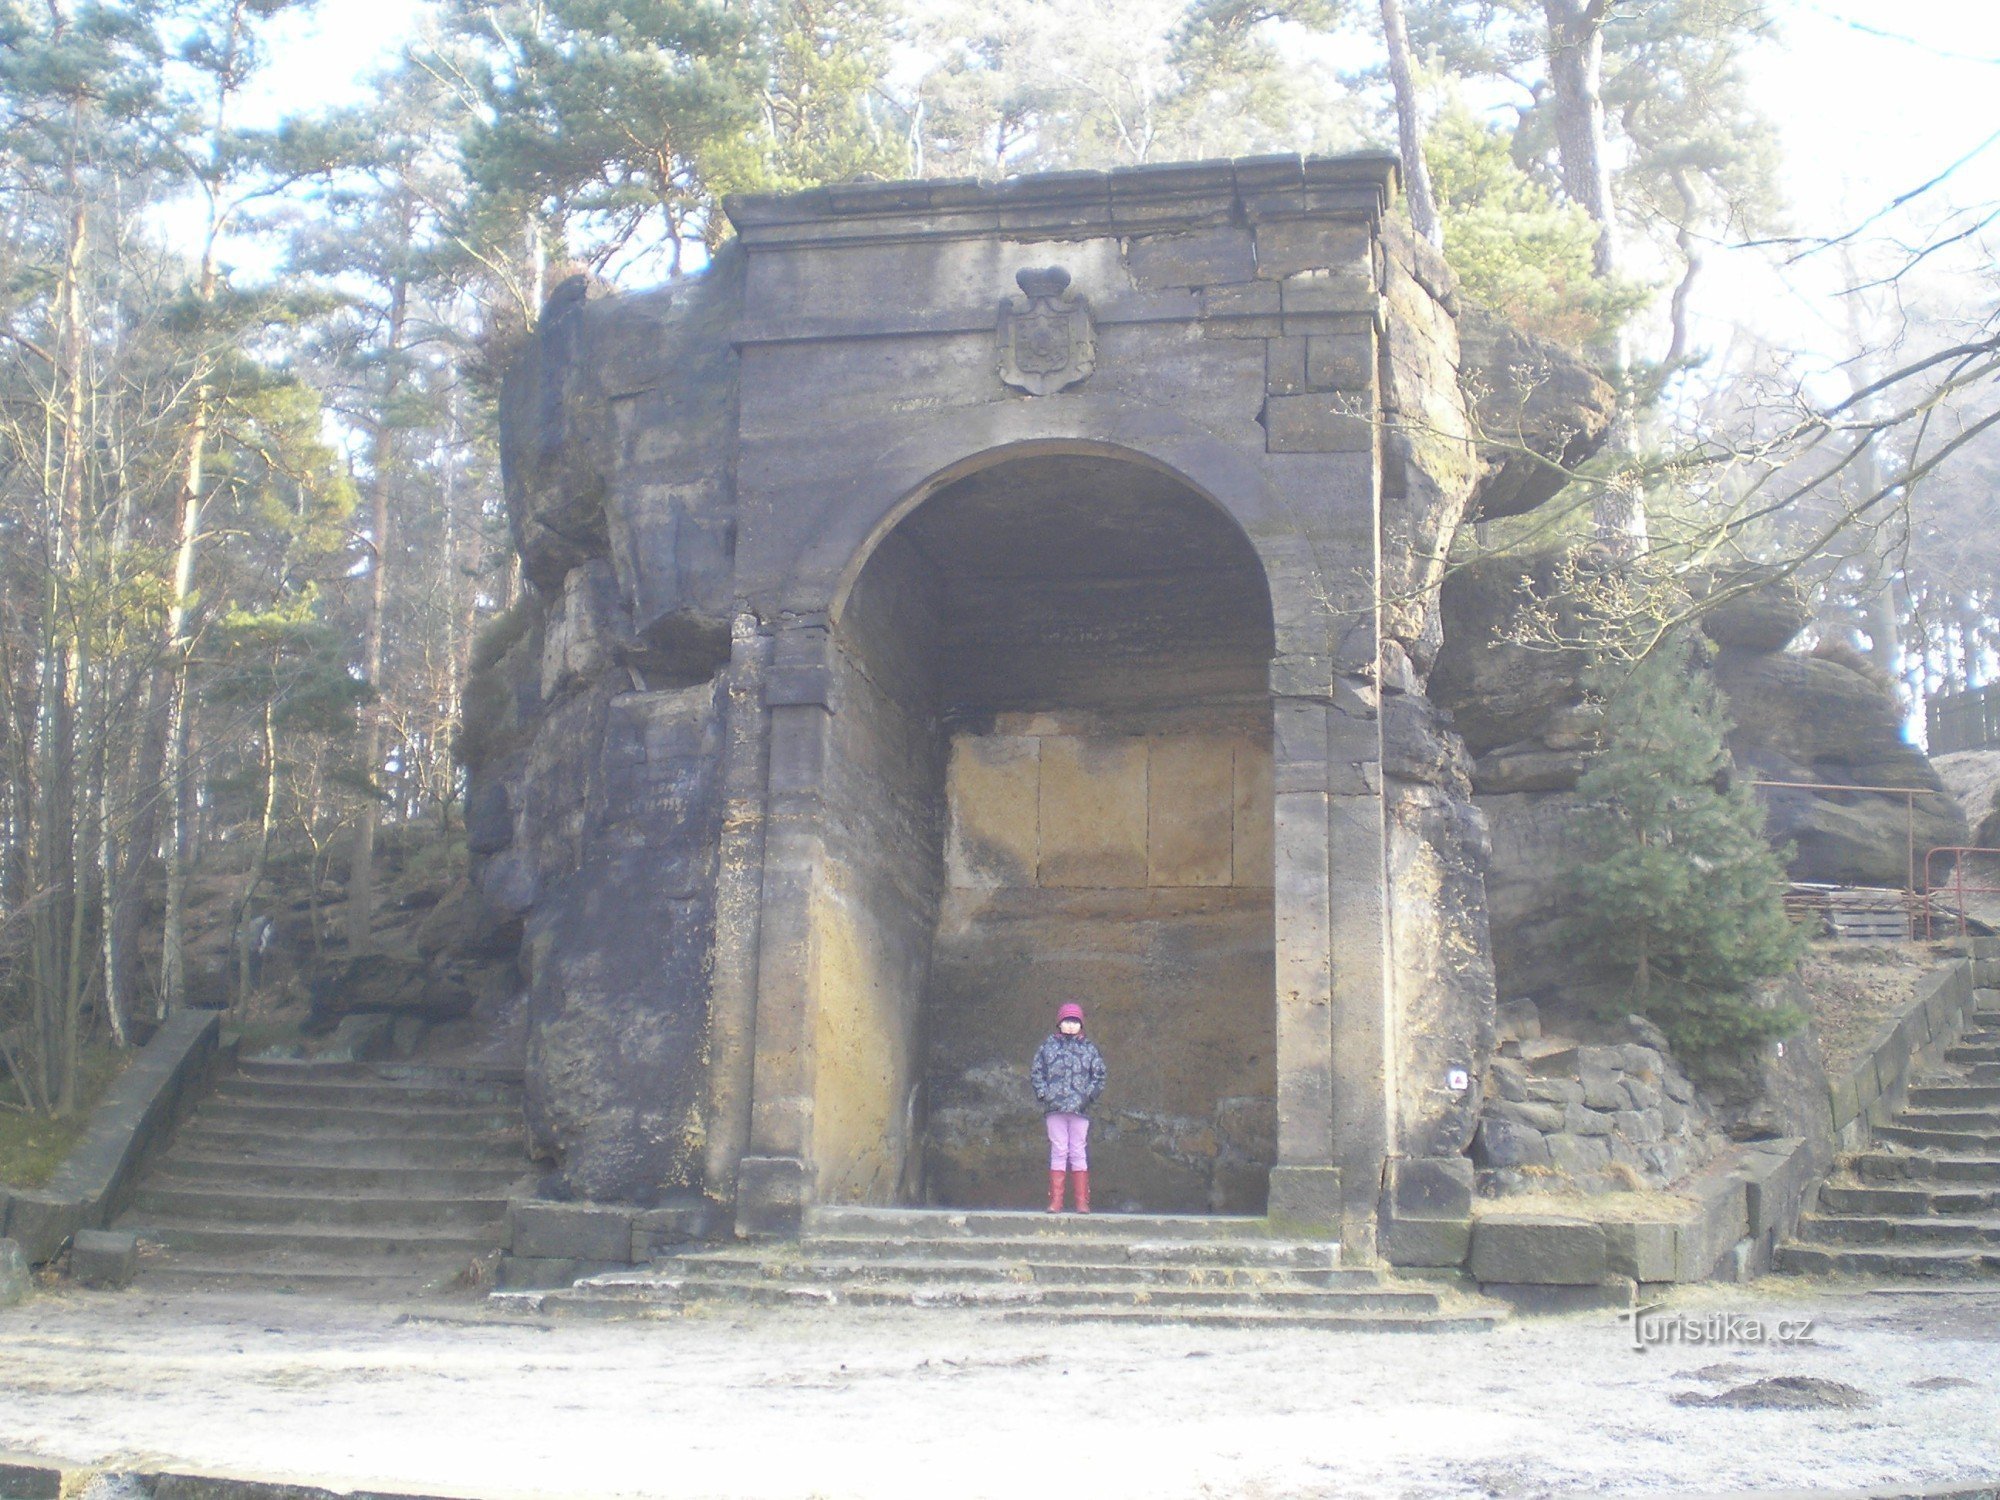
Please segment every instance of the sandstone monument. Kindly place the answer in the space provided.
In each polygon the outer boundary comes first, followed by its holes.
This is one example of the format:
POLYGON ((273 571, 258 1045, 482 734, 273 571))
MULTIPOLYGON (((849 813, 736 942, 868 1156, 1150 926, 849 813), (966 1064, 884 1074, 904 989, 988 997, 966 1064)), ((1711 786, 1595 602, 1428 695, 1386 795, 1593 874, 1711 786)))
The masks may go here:
POLYGON ((1083 999, 1113 1068, 1092 1150, 1101 1208, 1243 1213, 1333 1234, 1359 1262, 1388 1253, 1399 1222, 1463 1217, 1496 1005, 1483 878, 1487 842, 1462 743, 1425 691, 1440 644, 1442 553, 1462 520, 1533 506, 1600 432, 1609 392, 1582 367, 1507 333, 1480 340, 1490 378, 1466 384, 1450 275, 1395 210, 1390 156, 1182 164, 978 182, 864 183, 728 203, 737 236, 706 272, 645 295, 600 296, 580 278, 558 288, 504 398, 507 499, 530 590, 486 646, 468 696, 469 824, 479 886, 521 929, 528 989, 528 1115, 553 1197, 706 1205, 740 1233, 792 1233, 812 1203, 1029 1206, 1046 1183, 1026 1064, 1061 1000, 1083 999), (1483 391, 1493 448, 1475 443, 1464 391, 1483 391))

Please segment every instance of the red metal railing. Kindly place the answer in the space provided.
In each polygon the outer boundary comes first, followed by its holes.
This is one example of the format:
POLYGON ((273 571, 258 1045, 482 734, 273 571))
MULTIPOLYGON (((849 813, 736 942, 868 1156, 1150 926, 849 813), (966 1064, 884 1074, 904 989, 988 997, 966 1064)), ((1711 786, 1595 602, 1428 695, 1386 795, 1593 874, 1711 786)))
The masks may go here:
MULTIPOLYGON (((2000 886, 1964 885, 1965 860, 1961 858, 1954 865, 1954 882, 1948 887, 1935 887, 1931 882, 1932 860, 1938 855, 1992 855, 2000 862, 2000 850, 1942 845, 1927 851, 1921 864, 1921 885, 1915 825, 1915 799, 1920 796, 1950 796, 1933 788, 1903 788, 1869 785, 1787 781, 1751 780, 1752 787, 1806 791, 1817 793, 1861 793, 1902 797, 1906 805, 1906 882, 1900 894, 1910 938, 1917 937, 1920 919, 1925 940, 1934 937, 1933 895, 1953 890, 1960 937, 1966 935, 1967 919, 1963 895, 2000 894, 2000 886)), ((1831 887, 1824 891, 1794 891, 1786 896, 1787 909, 1800 916, 1809 910, 1832 912, 1843 906, 1874 908, 1884 899, 1853 888, 1831 887)))
POLYGON ((1952 892, 1959 937, 1967 937, 1968 917, 1964 901, 1965 894, 2000 896, 2000 885, 1965 884, 1967 856, 1991 856, 1996 870, 2000 870, 2000 848, 1972 846, 1939 846, 1929 850, 1923 861, 1925 938, 1934 938, 1934 903, 1931 896, 1947 890, 1952 892), (1932 881, 1932 861, 1940 854, 1956 856, 1949 886, 1935 886, 1932 881))
POLYGON ((1917 865, 1914 807, 1915 798, 1920 795, 1950 797, 1949 793, 1927 788, 1898 788, 1875 785, 1837 784, 1811 782, 1752 780, 1749 784, 1754 787, 1801 790, 1822 793, 1868 793, 1903 797, 1906 803, 1907 873, 1905 892, 1913 897, 1917 890, 1917 865))

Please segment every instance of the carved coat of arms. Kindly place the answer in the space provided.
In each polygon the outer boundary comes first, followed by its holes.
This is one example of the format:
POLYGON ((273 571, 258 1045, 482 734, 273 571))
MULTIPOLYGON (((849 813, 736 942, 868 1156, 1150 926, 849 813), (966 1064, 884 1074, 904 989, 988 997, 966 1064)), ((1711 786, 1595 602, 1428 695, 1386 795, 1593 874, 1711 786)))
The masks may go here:
POLYGON ((1015 277, 1022 294, 1001 299, 998 324, 999 372, 1002 382, 1038 396, 1055 393, 1086 378, 1094 369, 1094 333, 1086 298, 1070 289, 1071 273, 1060 267, 1020 270, 1015 277))

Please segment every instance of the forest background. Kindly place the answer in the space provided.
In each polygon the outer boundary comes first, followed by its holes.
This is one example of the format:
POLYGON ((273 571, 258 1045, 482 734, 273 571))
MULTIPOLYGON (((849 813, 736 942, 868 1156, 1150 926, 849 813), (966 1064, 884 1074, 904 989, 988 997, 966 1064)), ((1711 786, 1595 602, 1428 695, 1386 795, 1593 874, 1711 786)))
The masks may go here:
POLYGON ((1817 640, 1868 656, 1920 731, 1924 698, 1989 682, 1998 665, 1994 221, 2000 210, 2000 122, 1979 105, 2000 77, 2000 23, 1980 5, 1738 0, 433 0, 0 0, 0 1062, 12 1108, 73 1114, 93 1034, 120 1048, 177 1005, 246 997, 272 908, 304 896, 312 946, 359 954, 375 939, 379 848, 450 850, 463 785, 452 744, 467 667, 521 593, 499 488, 498 381, 550 288, 578 270, 629 286, 697 272, 727 233, 721 196, 869 177, 959 177, 1280 151, 1400 150, 1413 219, 1444 251, 1471 302, 1595 357, 1626 397, 1615 441, 1528 536, 1467 539, 1477 547, 1592 538, 1663 574, 1725 556, 1780 562, 1813 593, 1817 640), (195 925, 220 933, 223 972, 189 962, 195 925))

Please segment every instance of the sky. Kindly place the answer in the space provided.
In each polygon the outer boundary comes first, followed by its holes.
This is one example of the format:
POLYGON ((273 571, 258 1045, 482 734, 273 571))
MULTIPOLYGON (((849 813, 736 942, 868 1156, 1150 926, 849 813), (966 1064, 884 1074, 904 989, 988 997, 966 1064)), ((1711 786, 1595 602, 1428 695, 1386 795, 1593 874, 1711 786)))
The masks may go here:
MULTIPOLYGON (((1943 169, 2000 126, 2000 7, 1990 0, 1772 0, 1783 25, 1778 42, 1755 49, 1750 61, 1758 94, 1785 137, 1783 184, 1793 230, 1808 234, 1849 225, 1943 169)), ((365 96, 367 76, 414 36, 420 9, 406 0, 325 0, 312 15, 291 20, 273 41, 270 67, 250 108, 275 114, 287 109, 354 102, 365 96)), ((1708 313, 1725 321, 1752 315, 1792 322, 1802 331, 1825 316, 1812 276, 1794 277, 1796 292, 1745 271, 1728 279, 1708 313)), ((1946 190, 1959 201, 2000 200, 2000 142, 1961 168, 1946 190)), ((1928 214, 1937 200, 1929 198, 1916 207, 1928 214)))
MULTIPOLYGON (((1957 207, 2000 201, 2000 140, 1975 151, 2000 129, 2000 5, 1981 0, 1780 0, 1785 32, 1777 44, 1757 48, 1750 61, 1758 97, 1784 138, 1781 175, 1789 233, 1805 235, 1846 231, 1974 152, 1937 190, 1882 218, 1869 235, 1911 244, 1957 207)), ((1742 258, 1704 297, 1711 322, 1755 325, 1795 346, 1836 335, 1842 315, 1830 296, 1842 269, 1834 255, 1800 261, 1780 277, 1764 255, 1742 258)))
MULTIPOLYGON (((2000 7, 1994 0, 1769 0, 1781 27, 1778 38, 1754 48, 1747 59, 1754 96, 1781 133, 1782 233, 1804 237, 1841 233, 1862 224, 1873 249, 1920 243, 1973 205, 2000 203, 2000 7), (1899 209, 1894 200, 1942 174, 1942 183, 1899 209)), ((1823 252, 1780 266, 1781 251, 1716 244, 1707 249, 1692 331, 1696 354, 1715 351, 1746 334, 1794 352, 1794 368, 1809 379, 1819 369, 1819 398, 1843 396, 1848 386, 1833 366, 1849 346, 1840 257, 1823 252)), ((289 19, 271 40, 270 66, 245 106, 249 117, 358 102, 366 97, 369 77, 415 38, 422 10, 410 0, 323 0, 314 13, 289 19)), ((1990 277, 1991 250, 1963 258, 1990 277)))

